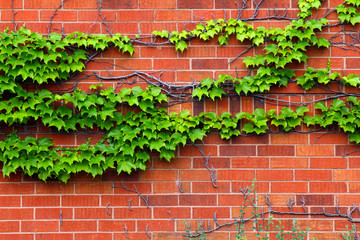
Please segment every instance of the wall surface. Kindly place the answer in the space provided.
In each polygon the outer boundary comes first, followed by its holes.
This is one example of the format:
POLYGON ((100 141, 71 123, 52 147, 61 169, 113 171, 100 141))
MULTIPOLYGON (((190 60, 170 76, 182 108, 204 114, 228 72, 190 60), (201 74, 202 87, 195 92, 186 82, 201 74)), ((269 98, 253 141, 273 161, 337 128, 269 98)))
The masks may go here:
MULTIPOLYGON (((256 178, 258 205, 267 210, 265 194, 271 199, 272 208, 284 212, 288 211, 287 205, 290 197, 295 201, 293 212, 303 212, 302 198, 306 201, 305 208, 307 212, 322 212, 324 206, 328 213, 335 213, 338 198, 340 212, 345 214, 353 202, 357 207, 360 202, 360 155, 359 146, 350 143, 347 135, 335 129, 326 129, 308 134, 309 129, 304 126, 297 130, 307 133, 284 133, 234 137, 229 141, 221 139, 217 132, 205 137, 203 151, 206 156, 210 156, 207 170, 206 161, 199 150, 190 144, 177 150, 177 157, 169 163, 153 156, 146 171, 117 175, 116 171, 108 171, 101 177, 93 178, 84 174, 74 175, 66 185, 52 180, 46 183, 19 173, 0 180, 0 239, 15 240, 95 239, 99 240, 122 239, 182 239, 187 228, 185 222, 191 223, 192 230, 196 230, 199 218, 206 230, 216 227, 214 213, 220 225, 240 216, 240 208, 244 201, 244 196, 239 189, 251 185, 256 178), (217 178, 214 189, 210 175, 212 167, 217 178), (148 208, 145 200, 148 196, 148 208)), ((97 0, 68 0, 53 14, 60 4, 60 0, 13 0, 13 11, 9 0, 0 0, 0 29, 14 29, 13 16, 18 27, 24 24, 31 30, 46 34, 52 17, 51 30, 66 34, 77 31, 108 34, 107 29, 134 37, 137 33, 144 37, 149 36, 153 30, 174 30, 191 29, 201 20, 205 21, 214 18, 236 18, 239 12, 234 0, 103 0, 101 8, 97 0)), ((215 39, 208 41, 192 40, 183 54, 176 52, 173 45, 151 46, 135 44, 135 55, 122 54, 116 49, 108 49, 88 65, 84 74, 96 72, 105 76, 119 76, 135 72, 160 73, 163 81, 179 84, 190 83, 207 77, 216 78, 222 73, 243 76, 248 73, 242 60, 246 57, 262 52, 261 47, 252 49, 230 64, 228 62, 249 46, 234 39, 230 39, 228 46, 219 46, 215 39)), ((293 102, 311 101, 327 97, 329 93, 326 88, 317 87, 307 92, 292 82, 288 87, 275 87, 261 96, 284 101, 268 100, 251 96, 231 96, 215 102, 209 100, 172 106, 168 112, 189 110, 195 115, 205 111, 237 113, 241 111, 251 112, 256 108, 281 110, 281 102, 294 108, 293 102)), ((308 67, 325 68, 329 57, 334 70, 360 74, 359 53, 334 47, 320 49, 312 48, 306 53, 310 56, 306 64, 295 64, 291 66, 299 76, 308 67)), ((288 228, 292 217, 298 218, 298 224, 302 229, 311 228, 310 236, 316 236, 320 239, 340 239, 340 234, 350 222, 345 218, 335 218, 323 216, 306 216, 274 215, 288 228)), ((38 126, 35 137, 50 136, 58 146, 72 147, 86 142, 88 138, 98 139, 103 136, 98 133, 80 132, 73 134, 63 134, 38 126)), ((296 0, 264 0, 258 9, 258 18, 273 14, 275 5, 278 14, 296 18, 297 11, 296 0)), ((208 239, 235 239, 236 227, 232 225, 207 234, 208 239)), ((283 27, 290 23, 286 20, 253 20, 254 26, 272 26, 283 27)), ((85 90, 98 81, 94 76, 80 81, 78 87, 85 90)), ((252 16, 256 7, 254 1, 246 1, 249 7, 243 11, 243 18, 252 16)), ((320 35, 328 39, 342 29, 338 27, 324 30, 320 35)), ((327 7, 335 7, 342 2, 326 0, 320 10, 321 15, 327 7)), ((103 86, 116 86, 116 81, 103 81, 103 86)), ((255 234, 248 223, 245 229, 251 232, 249 236, 255 234)), ((68 81, 63 87, 72 86, 74 82, 68 81)), ((309 108, 314 112, 314 104, 308 104, 309 108)), ((356 209, 353 216, 360 215, 356 209)))

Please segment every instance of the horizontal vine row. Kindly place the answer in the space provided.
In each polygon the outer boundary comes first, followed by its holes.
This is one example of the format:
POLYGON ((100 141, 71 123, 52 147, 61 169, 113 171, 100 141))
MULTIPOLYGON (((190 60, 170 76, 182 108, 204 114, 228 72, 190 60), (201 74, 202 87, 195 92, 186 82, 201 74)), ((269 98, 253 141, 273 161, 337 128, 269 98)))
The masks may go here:
MULTIPOLYGON (((168 114, 165 104, 169 103, 170 94, 164 94, 161 88, 149 85, 145 90, 140 87, 123 88, 119 91, 113 88, 101 89, 101 85, 94 85, 90 87, 92 95, 78 89, 71 93, 55 94, 50 91, 42 89, 52 82, 60 83, 66 81, 85 69, 88 62, 101 52, 110 47, 116 47, 123 53, 134 54, 134 44, 145 44, 138 35, 134 40, 119 34, 109 35, 92 35, 75 32, 66 36, 58 33, 51 33, 46 37, 22 27, 17 32, 7 30, 0 34, 0 123, 7 126, 24 125, 34 122, 53 128, 60 132, 72 133, 82 130, 97 128, 104 132, 103 139, 92 145, 91 141, 74 148, 67 148, 55 146, 51 139, 46 137, 37 139, 29 136, 21 139, 15 132, 8 135, 0 144, 0 160, 3 164, 2 173, 7 176, 22 169, 28 176, 37 175, 40 180, 57 179, 66 183, 71 175, 80 172, 85 172, 95 176, 100 175, 109 168, 116 168, 118 173, 125 172, 129 173, 138 169, 144 170, 152 152, 169 161, 175 157, 176 149, 189 143, 201 140, 211 132, 218 132, 223 139, 229 139, 234 136, 271 133, 274 126, 283 131, 294 131, 304 123, 309 127, 321 127, 338 126, 343 131, 349 134, 350 141, 360 144, 360 110, 359 101, 356 96, 349 96, 346 102, 335 98, 329 107, 325 102, 317 102, 314 107, 322 113, 313 116, 305 105, 292 109, 284 106, 279 113, 274 110, 255 109, 253 113, 240 112, 234 115, 224 112, 219 116, 212 112, 204 113, 194 116, 188 111, 168 114), (25 85, 34 82, 38 89, 32 91, 26 90, 25 85), (131 106, 133 111, 121 111, 121 106, 131 106)), ((181 32, 153 31, 153 37, 166 39, 158 44, 175 44, 175 50, 186 51, 190 40, 196 38, 206 41, 216 37, 220 45, 226 45, 233 34, 239 42, 248 42, 252 46, 247 49, 264 45, 264 54, 246 57, 243 62, 254 73, 244 77, 234 77, 223 74, 216 80, 209 78, 203 79, 200 84, 194 85, 191 97, 198 100, 209 98, 213 100, 226 96, 230 93, 241 95, 268 92, 272 86, 287 86, 289 82, 295 82, 305 90, 310 90, 316 83, 325 84, 340 82, 347 86, 359 87, 360 77, 354 74, 346 76, 331 71, 330 60, 326 69, 307 68, 305 74, 296 77, 293 70, 286 68, 288 64, 296 62, 303 63, 307 61, 306 52, 312 47, 330 47, 330 41, 316 35, 320 31, 331 26, 326 18, 309 19, 313 9, 318 9, 321 5, 321 0, 301 0, 299 3, 300 11, 297 19, 293 20, 284 29, 278 28, 253 27, 253 25, 239 19, 219 20, 210 20, 206 24, 200 23, 191 31, 185 30, 181 32)), ((336 7, 340 24, 356 24, 360 22, 358 8, 360 4, 353 0, 348 0, 336 7)))

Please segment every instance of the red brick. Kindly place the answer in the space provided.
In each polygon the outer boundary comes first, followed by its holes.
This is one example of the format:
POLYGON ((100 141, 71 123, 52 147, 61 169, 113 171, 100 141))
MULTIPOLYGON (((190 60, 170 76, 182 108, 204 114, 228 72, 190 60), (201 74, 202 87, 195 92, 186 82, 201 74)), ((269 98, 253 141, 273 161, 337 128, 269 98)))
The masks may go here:
POLYGON ((64 219, 63 224, 60 228, 61 231, 68 232, 72 232, 91 231, 96 231, 97 229, 97 223, 95 220, 91 221, 81 221, 77 220, 75 221, 69 220, 65 220, 64 219))
POLYGON ((99 196, 93 195, 66 195, 62 196, 62 206, 99 206, 99 196))
POLYGON ((157 158, 155 158, 154 161, 154 168, 161 169, 187 169, 191 167, 191 159, 189 158, 177 158, 176 160, 172 161, 169 162, 163 159, 157 158))
POLYGON ((332 231, 333 227, 332 224, 333 222, 334 221, 326 219, 328 220, 300 220, 297 222, 300 229, 305 229, 309 228, 313 230, 314 231, 332 231))
POLYGON ((189 69, 189 60, 187 59, 154 59, 154 69, 174 69, 174 70, 178 69, 182 70, 183 69, 189 69))
POLYGON ((154 11, 152 10, 130 10, 132 11, 126 10, 121 10, 117 12, 118 21, 126 21, 124 22, 131 21, 139 22, 146 21, 154 21, 154 11))
POLYGON ((100 220, 99 223, 99 231, 112 232, 117 231, 121 231, 125 230, 125 224, 129 231, 134 231, 135 229, 135 221, 121 220, 100 220))
POLYGON ((155 21, 187 21, 191 20, 191 11, 187 10, 158 10, 156 11, 155 12, 155 21))
MULTIPOLYGON (((198 148, 195 147, 191 145, 187 145, 185 146, 180 148, 180 155, 183 156, 189 156, 193 157, 198 156, 202 156, 198 148)), ((210 154, 210 159, 212 156, 216 156, 218 155, 217 146, 213 146, 205 145, 203 149, 203 150, 206 155, 210 154)))
POLYGON ((201 219, 206 218, 214 218, 214 215, 216 211, 216 217, 219 218, 230 218, 230 209, 227 207, 194 207, 193 210, 193 218, 201 219))
POLYGON ((360 154, 359 147, 357 145, 353 144, 351 145, 335 145, 335 155, 338 156, 343 156, 344 154, 344 158, 346 156, 360 156, 360 154))
MULTIPOLYGON (((198 47, 190 46, 188 49, 179 55, 180 57, 189 58, 204 58, 215 57, 215 47, 210 47, 206 46, 198 47)), ((194 70, 194 67, 193 68, 194 70)))
POLYGON ((232 168, 269 168, 269 158, 253 157, 241 157, 237 158, 233 157, 231 161, 231 164, 232 168))
POLYGON ((256 179, 262 181, 262 180, 271 181, 289 181, 293 180, 293 171, 291 170, 257 170, 256 173, 256 179))
POLYGON ((8 208, 4 209, 0 209, 0 219, 3 220, 16 220, 29 219, 33 219, 34 214, 34 210, 29 208, 8 208))
MULTIPOLYGON (((232 181, 231 186, 232 187, 231 192, 238 193, 240 193, 240 186, 243 190, 244 189, 251 186, 254 183, 252 182, 236 182, 232 181)), ((258 193, 267 193, 270 191, 269 186, 269 182, 262 182, 256 181, 255 184, 255 189, 256 189, 258 193)))
POLYGON ((291 192, 297 193, 301 193, 308 192, 308 186, 307 182, 289 182, 286 184, 285 184, 282 182, 272 182, 271 185, 271 192, 274 193, 293 193, 291 192))
POLYGON ((34 193, 34 184, 30 183, 1 183, 0 186, 0 191, 3 195, 12 194, 30 194, 34 193))
MULTIPOLYGON (((178 188, 179 181, 174 181, 176 182, 153 182, 153 192, 156 193, 179 193, 179 186, 178 188)), ((181 188, 183 192, 190 192, 190 183, 188 182, 182 182, 181 184, 181 188)))
POLYGON ((22 221, 21 226, 21 232, 55 232, 59 231, 59 221, 22 221))
POLYGON ((36 234, 35 237, 36 240, 73 240, 73 234, 71 233, 38 233, 40 234, 36 234))
MULTIPOLYGON (((58 11, 56 15, 53 17, 53 21, 59 21, 63 22, 64 21, 76 21, 77 19, 77 14, 79 14, 75 11, 58 11)), ((40 20, 43 21, 50 21, 50 20, 54 13, 54 10, 44 10, 40 11, 40 20)))
POLYGON ((179 205, 186 206, 209 206, 216 205, 216 195, 201 195, 193 194, 191 195, 183 194, 179 196, 179 205))
POLYGON ((275 146, 271 145, 273 146, 258 146, 258 155, 261 156, 294 156, 294 146, 280 145, 275 146))
MULTIPOLYGON (((9 4, 12 2, 6 1, 1 1, 0 4, 0 9, 11 9, 11 5, 9 4)), ((15 9, 22 8, 23 4, 22 6, 22 1, 20 0, 14 0, 13 3, 14 10, 15 9)))
MULTIPOLYGON (((54 0, 43 1, 41 0, 32 0, 30 1, 24 1, 24 8, 29 9, 53 9, 57 8, 60 4, 60 1, 54 0)), ((66 5, 65 3, 64 5, 66 5)))
POLYGON ((110 207, 115 206, 128 206, 130 199, 131 201, 131 205, 134 206, 138 206, 139 204, 138 196, 135 192, 133 195, 123 195, 125 194, 117 195, 102 195, 101 198, 101 204, 102 206, 106 206, 109 202, 110 203, 110 207))
POLYGON ((296 152, 297 156, 334 156, 334 146, 328 145, 299 145, 298 147, 297 145, 296 152))
POLYGON ((130 189, 135 190, 135 186, 141 194, 142 193, 151 193, 151 183, 149 182, 145 182, 143 183, 138 183, 134 184, 128 183, 115 183, 114 186, 114 193, 117 194, 129 194, 130 192, 124 188, 123 189, 122 184, 124 184, 124 186, 130 189))
POLYGON ((234 206, 243 205, 244 201, 244 196, 241 194, 232 195, 228 194, 219 194, 218 197, 218 205, 221 206, 234 206))
POLYGON ((91 194, 108 193, 112 193, 113 191, 113 189, 110 182, 100 182, 98 183, 77 183, 75 186, 75 193, 78 194, 91 194))
POLYGON ((51 208, 45 207, 47 208, 35 208, 35 218, 38 219, 54 219, 58 220, 60 217, 60 213, 62 213, 62 215, 63 219, 67 219, 72 218, 73 214, 73 212, 71 208, 51 208))
POLYGON ((360 179, 360 170, 333 170, 333 180, 336 181, 342 180, 355 181, 359 181, 360 179))
MULTIPOLYGON (((39 21, 39 12, 37 11, 16 11, 17 13, 15 19, 18 21, 39 21)), ((5 11, 7 10, 3 10, 2 12, 1 10, 1 20, 4 21, 11 21, 13 18, 13 14, 11 10, 5 11)))
POLYGON ((151 209, 146 207, 131 207, 132 211, 127 207, 125 208, 115 208, 114 211, 114 218, 119 219, 134 219, 151 218, 151 209))
POLYGON ((0 196, 0 207, 20 207, 20 196, 0 196))
POLYGON ((137 223, 137 230, 140 231, 146 231, 147 228, 150 233, 153 231, 174 231, 174 225, 173 221, 165 220, 139 220, 137 223))
MULTIPOLYGON (((255 177, 255 171, 253 170, 217 170, 218 178, 218 180, 253 180, 255 177)), ((210 177, 209 178, 210 180, 210 177)))
POLYGON ((195 180, 199 181, 206 180, 206 181, 210 179, 209 172, 208 170, 180 170, 179 173, 179 179, 181 179, 183 181, 191 181, 195 180))
POLYGON ((192 69, 228 69, 227 59, 192 59, 192 69))
MULTIPOLYGON (((66 22, 63 23, 64 28, 63 28, 65 33, 71 33, 75 31, 79 31, 85 33, 89 33, 87 32, 94 33, 100 33, 101 28, 101 24, 99 23, 79 23, 75 24, 66 22)), ((88 71, 88 68, 87 69, 88 71)))
MULTIPOLYGON (((208 163, 209 167, 213 167, 217 169, 220 168, 229 168, 230 166, 230 158, 218 157, 210 157, 208 163)), ((193 167, 196 168, 206 168, 205 163, 205 159, 203 158, 193 158, 193 167)))
POLYGON ((140 49, 141 53, 141 57, 146 58, 177 58, 177 54, 179 54, 175 51, 173 46, 169 47, 165 46, 159 46, 157 47, 141 47, 140 49))
POLYGON ((51 138, 54 144, 58 146, 74 146, 75 144, 75 140, 74 135, 70 134, 69 135, 59 134, 38 134, 38 138, 42 137, 46 137, 51 138))
POLYGON ((330 180, 328 181, 332 180, 332 174, 331 170, 295 170, 295 179, 298 180, 305 180, 309 181, 316 180, 323 180, 325 181, 330 180))
POLYGON ((108 214, 105 207, 101 207, 103 208, 75 208, 74 211, 74 218, 77 219, 101 219, 112 218, 108 214))
POLYGON ((176 0, 139 0, 139 5, 140 9, 172 9, 176 7, 176 0))
MULTIPOLYGON (((109 29, 114 33, 129 34, 135 34, 139 33, 139 28, 137 23, 125 23, 127 24, 116 22, 109 22, 108 25, 109 25, 109 29)), ((108 31, 105 29, 107 28, 102 28, 102 33, 104 34, 108 34, 108 31)))
POLYGON ((334 134, 330 134, 326 133, 327 134, 319 133, 312 133, 310 136, 310 143, 313 144, 348 144, 348 135, 344 133, 345 134, 338 133, 334 134))
POLYGON ((212 184, 211 181, 207 181, 209 182, 193 182, 192 185, 192 191, 195 193, 215 193, 224 192, 222 193, 229 192, 230 190, 230 183, 228 182, 217 182, 215 183, 217 187, 216 189, 212 184))
POLYGON ((36 186, 36 193, 39 194, 69 194, 74 193, 74 184, 70 183, 65 184, 56 182, 57 183, 53 183, 47 182, 49 183, 37 183, 36 186))
POLYGON ((6 222, 0 222, 0 225, 1 233, 10 232, 19 232, 20 226, 19 228, 19 223, 21 222, 17 221, 8 221, 6 222))
POLYGON ((178 30, 177 29, 177 24, 174 22, 140 22, 140 30, 142 34, 150 34, 154 31, 156 30, 161 31, 165 29, 170 32, 178 30))
POLYGON ((172 218, 170 217, 177 218, 190 218, 191 216, 191 208, 189 207, 154 207, 153 210, 154 218, 172 218))
POLYGON ((116 69, 124 69, 122 70, 131 69, 152 69, 152 60, 150 59, 116 59, 115 63, 117 64, 116 69))
POLYGON ((349 157, 349 168, 360 168, 360 158, 353 157, 349 157))
POLYGON ((143 172, 141 172, 140 179, 140 180, 145 181, 167 181, 176 180, 176 175, 177 175, 175 170, 147 170, 143 172))
POLYGON ((308 136, 304 134, 294 133, 286 133, 282 134, 273 134, 269 137, 271 137, 271 144, 307 144, 308 142, 308 136))
MULTIPOLYGON (((315 193, 343 193, 347 192, 347 186, 345 182, 310 182, 310 192, 315 193)), ((351 187, 350 185, 350 189, 351 191, 351 187)))
POLYGON ((306 158, 271 158, 270 162, 271 166, 271 168, 307 168, 308 166, 308 159, 306 158))
POLYGON ((106 9, 133 9, 138 7, 138 1, 136 0, 129 0, 125 1, 119 0, 103 0, 102 3, 103 8, 106 9))
POLYGON ((227 145, 225 146, 220 146, 220 155, 223 156, 255 156, 256 154, 256 148, 255 146, 247 145, 227 145))
POLYGON ((58 196, 23 196, 22 199, 22 206, 33 206, 31 207, 40 206, 59 206, 60 204, 60 197, 58 196))
POLYGON ((334 169, 338 169, 347 168, 347 159, 345 158, 310 158, 310 168, 315 168, 334 169))
POLYGON ((182 0, 178 0, 177 5, 178 3, 177 7, 181 9, 212 9, 213 7, 213 0, 200 0, 196 1, 182 0))
MULTIPOLYGON (((153 196, 149 196, 149 198, 148 202, 149 206, 177 206, 178 204, 178 196, 176 195, 151 195, 153 196)), ((144 206, 146 205, 144 201, 141 201, 141 205, 144 206)))
POLYGON ((112 240, 112 233, 75 233, 75 240, 112 240))
MULTIPOLYGON (((98 11, 94 9, 94 11, 79 11, 78 14, 78 21, 93 21, 97 18, 100 18, 99 13, 98 11)), ((107 22, 112 22, 116 20, 116 12, 114 11, 102 11, 102 15, 105 17, 107 22)))
MULTIPOLYGON (((265 135, 260 135, 252 136, 250 135, 233 137, 231 140, 232 143, 235 144, 268 144, 269 142, 269 135, 267 134, 263 134, 265 135)), ((230 105, 232 102, 233 101, 230 101, 230 105)), ((240 111, 240 110, 236 112, 236 113, 240 111)), ((235 116, 235 111, 234 114, 235 116)), ((230 107, 231 109, 231 106, 230 107)))

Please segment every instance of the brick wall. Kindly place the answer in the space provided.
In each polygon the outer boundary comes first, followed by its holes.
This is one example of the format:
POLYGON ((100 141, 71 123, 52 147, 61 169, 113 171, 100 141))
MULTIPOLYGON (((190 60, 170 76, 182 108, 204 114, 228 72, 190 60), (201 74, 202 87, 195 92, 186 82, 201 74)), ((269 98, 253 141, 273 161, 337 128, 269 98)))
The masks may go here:
MULTIPOLYGON (((148 239, 147 232, 152 239, 184 239, 182 235, 186 229, 184 221, 192 223, 192 229, 196 229, 199 218, 204 223, 205 229, 216 226, 213 218, 215 211, 219 223, 231 222, 233 218, 239 216, 244 197, 239 188, 249 186, 256 177, 258 204, 266 210, 265 193, 271 198, 272 208, 287 211, 286 205, 289 197, 295 200, 294 211, 302 212, 302 198, 306 200, 306 210, 310 212, 321 212, 324 206, 328 212, 335 212, 336 201, 340 197, 340 210, 344 215, 353 202, 357 207, 360 202, 360 151, 358 145, 350 144, 346 134, 329 129, 309 134, 294 133, 241 137, 233 138, 229 141, 221 140, 218 134, 211 134, 205 138, 204 154, 210 154, 209 167, 213 166, 217 175, 216 188, 211 184, 209 171, 205 165, 205 160, 196 147, 188 146, 178 149, 176 158, 169 163, 154 156, 148 166, 148 170, 127 175, 109 171, 99 178, 94 178, 81 174, 72 177, 68 184, 53 182, 44 183, 20 173, 0 180, 0 239, 40 240, 95 239, 99 240, 126 239, 125 230, 129 239, 148 239), (135 190, 134 186, 144 198, 148 197, 149 208, 137 193, 121 188, 122 184, 130 189, 135 190), (183 192, 179 191, 179 182, 183 192)), ((135 45, 135 53, 133 57, 119 53, 116 49, 107 50, 93 62, 89 64, 84 74, 95 72, 107 76, 109 71, 115 76, 125 75, 137 71, 147 72, 162 71, 162 80, 181 84, 200 80, 206 77, 216 77, 223 73, 235 76, 237 68, 239 76, 247 74, 242 58, 262 52, 256 47, 229 65, 228 61, 248 47, 231 38, 227 47, 220 47, 214 39, 207 42, 192 40, 184 54, 175 51, 173 46, 167 45, 156 47, 135 45)), ((212 14, 217 18, 236 18, 238 13, 234 0, 103 0, 101 12, 112 31, 133 36, 139 33, 146 37, 154 30, 181 30, 185 27, 191 29, 196 21, 212 19, 212 14)), ((51 31, 62 30, 66 33, 77 31, 96 33, 107 33, 106 27, 101 21, 96 0, 67 0, 54 17, 51 31)), ((13 0, 15 19, 18 27, 25 24, 28 29, 47 34, 50 19, 59 4, 60 0, 13 0)), ((252 112, 254 108, 281 109, 281 105, 274 101, 265 102, 253 97, 231 97, 215 102, 206 100, 192 104, 188 103, 171 107, 169 111, 191 110, 194 115, 206 111, 235 113, 241 111, 252 112)), ((291 66, 299 74, 303 73, 306 67, 326 68, 327 58, 331 58, 333 70, 343 70, 347 74, 353 73, 360 74, 358 53, 332 47, 328 49, 312 49, 307 52, 310 57, 307 64, 295 64, 291 66)), ((320 239, 340 239, 339 232, 344 231, 350 223, 343 218, 296 216, 302 229, 311 228, 311 236, 316 236, 320 239)), ((273 88, 265 97, 295 102, 316 100, 328 96, 329 92, 321 88, 315 88, 305 93, 293 83, 287 87, 273 88)), ((71 147, 85 142, 88 137, 100 137, 96 134, 80 133, 65 135, 39 127, 37 137, 51 136, 57 145, 71 147)), ((259 11, 259 17, 266 16, 268 9, 276 5, 280 14, 288 7, 288 16, 296 16, 296 0, 265 0, 259 11)), ((0 5, 0 29, 13 28, 13 13, 9 1, 1 0, 0 5)), ((222 228, 208 235, 208 239, 235 239, 236 229, 232 226, 222 228)), ((286 26, 287 21, 268 20, 254 22, 255 26, 286 26)), ((80 82, 79 87, 87 90, 89 85, 97 82, 94 77, 80 82)), ((249 8, 243 11, 243 17, 252 16, 255 4, 248 2, 249 8)), ((335 34, 340 28, 323 31, 320 36, 328 38, 335 34)), ((276 216, 288 228, 292 216, 276 216)), ((326 0, 323 7, 333 7, 342 2, 326 0)), ((109 86, 117 84, 109 81, 102 84, 109 86)), ((313 104, 309 104, 310 110, 314 112, 313 104)), ((251 227, 248 223, 245 229, 251 231, 251 227)), ((299 131, 310 130, 303 127, 299 131)))

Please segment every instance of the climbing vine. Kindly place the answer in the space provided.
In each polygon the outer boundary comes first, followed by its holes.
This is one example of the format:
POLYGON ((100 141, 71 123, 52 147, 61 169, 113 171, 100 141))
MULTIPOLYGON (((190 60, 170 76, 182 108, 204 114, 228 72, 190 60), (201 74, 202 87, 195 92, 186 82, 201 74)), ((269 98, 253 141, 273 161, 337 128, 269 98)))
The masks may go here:
POLYGON ((224 112, 220 116, 212 112, 191 115, 189 111, 183 111, 179 113, 168 113, 167 106, 187 101, 215 100, 232 95, 251 95, 264 93, 276 86, 286 86, 290 83, 296 83, 307 91, 319 84, 339 83, 346 86, 359 87, 360 77, 354 74, 347 75, 331 71, 330 60, 326 69, 315 69, 309 66, 303 75, 296 77, 294 71, 286 66, 292 63, 305 63, 308 57, 306 53, 310 48, 327 48, 335 44, 331 41, 316 35, 320 31, 335 26, 360 23, 359 1, 348 0, 334 9, 338 15, 339 22, 331 25, 326 18, 328 11, 320 18, 310 18, 314 10, 320 8, 322 0, 303 0, 298 3, 300 10, 298 18, 294 19, 284 28, 271 28, 259 27, 255 28, 244 19, 215 19, 204 23, 200 23, 192 30, 177 31, 169 32, 165 30, 153 32, 152 39, 163 39, 162 42, 145 42, 139 35, 134 39, 119 34, 101 35, 93 35, 77 32, 67 35, 52 32, 47 36, 32 32, 24 27, 16 31, 7 30, 0 34, 0 92, 2 100, 0 104, 0 123, 4 126, 23 126, 35 122, 58 131, 71 133, 96 128, 104 133, 103 139, 92 145, 89 140, 75 148, 56 147, 50 138, 19 137, 16 132, 10 133, 0 144, 0 160, 3 164, 2 173, 7 176, 20 169, 30 176, 37 175, 40 180, 55 179, 66 182, 73 173, 82 172, 90 173, 94 177, 101 174, 109 168, 116 168, 118 173, 125 172, 129 173, 138 169, 145 170, 151 152, 157 152, 160 157, 169 161, 174 157, 177 148, 204 138, 208 134, 215 131, 224 139, 242 135, 272 133, 275 126, 281 132, 297 131, 297 127, 304 124, 315 129, 321 129, 336 125, 343 131, 349 134, 350 141, 360 144, 360 103, 355 94, 332 90, 334 95, 328 99, 334 99, 329 107, 325 102, 317 101, 315 107, 321 114, 309 115, 306 102, 294 109, 285 107, 278 113, 274 110, 255 109, 252 113, 240 112, 234 115, 224 112), (188 48, 188 42, 195 38, 205 41, 216 37, 220 45, 226 45, 232 35, 240 42, 250 41, 251 45, 246 51, 264 44, 264 54, 247 57, 243 60, 250 73, 244 77, 233 77, 222 73, 218 79, 205 78, 199 83, 183 86, 166 84, 148 74, 142 73, 120 77, 104 77, 94 74, 99 80, 114 79, 123 79, 136 76, 150 84, 146 89, 140 87, 126 88, 120 86, 105 88, 100 84, 91 86, 88 92, 74 88, 68 89, 68 93, 44 90, 48 83, 59 84, 73 78, 85 70, 88 63, 104 50, 114 47, 123 53, 134 54, 134 43, 152 45, 173 44, 178 51, 183 52, 188 48), (133 107, 132 111, 119 111, 122 105, 133 107))

